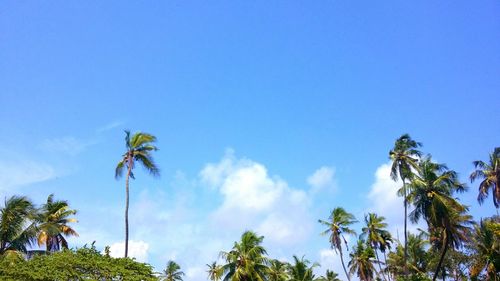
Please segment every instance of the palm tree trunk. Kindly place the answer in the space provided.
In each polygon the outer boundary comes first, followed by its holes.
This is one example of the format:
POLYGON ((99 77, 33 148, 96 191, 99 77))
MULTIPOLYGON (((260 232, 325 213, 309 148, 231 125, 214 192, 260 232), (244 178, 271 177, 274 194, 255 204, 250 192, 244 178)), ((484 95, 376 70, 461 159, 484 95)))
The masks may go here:
POLYGON ((435 281, 437 278, 438 273, 441 268, 442 264, 443 261, 448 248, 448 242, 449 244, 448 237, 445 232, 445 239, 441 256, 438 264, 434 275, 433 277, 433 281, 435 281))
POLYGON ((340 254, 341 262, 345 273, 348 280, 349 281, 350 281, 350 276, 347 271, 344 263, 343 256, 341 248, 339 250, 340 254))
POLYGON ((376 248, 375 251, 377 262, 379 266, 380 272, 382 275, 385 281, 387 281, 386 277, 382 269, 380 260, 379 259, 378 252, 376 248))
MULTIPOLYGON (((387 258, 385 250, 383 253, 384 255, 384 260, 386 268, 387 270, 387 258)), ((387 276, 390 281, 391 279, 392 281, 393 277, 390 271, 389 270, 387 276)))
POLYGON ((406 278, 408 275, 408 269, 407 262, 408 258, 407 243, 407 195, 405 178, 403 177, 402 176, 403 183, 404 203, 404 217, 405 215, 404 222, 404 244, 405 242, 404 251, 404 272, 406 278))
POLYGON ((128 250, 129 230, 128 218, 129 202, 129 180, 131 172, 132 167, 131 158, 129 158, 128 170, 126 178, 126 197, 125 216, 125 255, 124 253, 125 258, 128 257, 128 250))

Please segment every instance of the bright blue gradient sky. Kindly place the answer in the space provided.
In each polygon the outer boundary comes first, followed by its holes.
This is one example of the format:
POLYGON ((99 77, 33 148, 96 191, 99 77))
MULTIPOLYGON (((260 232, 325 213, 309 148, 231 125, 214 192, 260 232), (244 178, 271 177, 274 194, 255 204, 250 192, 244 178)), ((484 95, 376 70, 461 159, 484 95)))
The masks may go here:
MULTIPOLYGON (((114 181, 114 167, 124 150, 123 129, 140 130, 157 135, 160 149, 154 156, 163 173, 158 180, 139 172, 131 187, 131 237, 143 251, 140 257, 160 269, 171 257, 181 264, 191 280, 205 280, 205 264, 217 258, 218 250, 228 250, 244 229, 262 230, 266 236, 265 244, 275 257, 290 259, 293 253, 322 263, 324 268, 339 269, 335 255, 328 252, 327 238, 317 235, 322 229, 315 220, 327 217, 331 208, 342 205, 360 218, 371 209, 389 217, 402 211, 400 204, 388 198, 392 187, 383 171, 395 138, 406 132, 424 144, 423 150, 458 172, 464 182, 472 169, 471 161, 485 158, 500 142, 500 2, 491 0, 474 3, 470 1, 228 1, 82 1, 5 1, 0 4, 0 197, 25 194, 39 204, 52 192, 79 210, 77 229, 82 237, 72 240, 73 246, 95 241, 100 248, 123 240, 124 181, 114 181), (234 203, 255 195, 255 205, 234 203), (272 232, 281 233, 272 239, 266 239, 272 232), (308 177, 318 171, 315 182, 308 177)), ((495 213, 490 199, 480 208, 475 200, 478 184, 472 184, 469 192, 460 196, 477 218, 495 213)))

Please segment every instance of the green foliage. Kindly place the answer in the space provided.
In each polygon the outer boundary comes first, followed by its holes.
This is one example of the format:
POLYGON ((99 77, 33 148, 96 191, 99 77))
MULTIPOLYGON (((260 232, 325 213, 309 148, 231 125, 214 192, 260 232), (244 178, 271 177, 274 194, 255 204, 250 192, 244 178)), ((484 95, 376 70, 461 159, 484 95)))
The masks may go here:
POLYGON ((473 162, 476 170, 471 173, 470 177, 471 183, 477 179, 482 179, 479 188, 478 201, 481 205, 488 196, 490 189, 493 194, 492 196, 494 205, 496 208, 500 208, 500 147, 496 147, 491 155, 488 163, 481 161, 481 160, 473 162))
POLYGON ((6 281, 61 281, 86 280, 105 281, 109 280, 136 281, 150 281, 157 280, 150 265, 137 262, 128 258, 114 258, 101 254, 93 247, 85 247, 75 250, 65 250, 47 255, 39 255, 28 261, 21 260, 13 266, 5 258, 0 260, 0 276, 6 281))
POLYGON ((279 261, 280 260, 272 259, 269 262, 268 272, 267 273, 268 281, 285 281, 289 280, 289 276, 288 271, 290 265, 288 263, 279 261))
POLYGON ((471 247, 473 251, 473 260, 471 268, 471 278, 478 278, 478 276, 484 275, 492 279, 499 277, 500 269, 500 234, 498 231, 500 224, 497 218, 491 218, 493 219, 482 220, 480 224, 475 227, 475 232, 472 240, 471 247))
POLYGON ((315 263, 311 265, 311 262, 303 257, 300 260, 297 256, 293 255, 294 263, 289 265, 289 273, 290 277, 289 281, 313 281, 315 278, 313 271, 315 267, 319 266, 319 264, 315 263))
POLYGON ((222 277, 224 272, 222 266, 218 264, 215 261, 210 264, 206 264, 208 268, 207 272, 208 274, 208 279, 212 281, 217 281, 221 280, 222 277))
POLYGON ((0 255, 8 254, 11 257, 20 253, 25 253, 27 250, 27 246, 30 246, 34 243, 37 230, 35 226, 34 219, 36 215, 36 210, 33 204, 27 197, 17 196, 13 196, 6 200, 5 199, 4 207, 0 208, 0 255))
POLYGON ((326 270, 325 276, 321 276, 318 278, 314 280, 316 281, 341 281, 341 280, 338 276, 338 274, 330 270, 326 270))
POLYGON ((418 274, 412 274, 407 277, 401 276, 397 277, 396 280, 397 281, 431 281, 431 280, 426 274, 420 273, 416 273, 418 274))
POLYGON ((375 259, 375 253, 373 249, 370 245, 367 245, 365 241, 358 240, 357 244, 350 255, 351 259, 348 265, 351 273, 352 274, 356 273, 360 280, 364 281, 368 281, 373 280, 374 273, 376 272, 374 265, 377 261, 375 259))
POLYGON ((69 247, 65 236, 78 236, 78 233, 74 229, 69 226, 69 223, 77 222, 76 218, 71 218, 69 217, 76 214, 76 210, 70 209, 67 201, 59 200, 54 200, 54 195, 52 194, 48 196, 47 201, 38 212, 37 218, 37 222, 38 236, 37 234, 38 245, 40 246, 45 244, 47 252, 59 251, 61 247, 66 249, 69 247))
POLYGON ((235 242, 231 251, 227 252, 221 252, 220 256, 226 260, 226 264, 222 266, 222 270, 225 274, 224 281, 241 281, 252 280, 261 281, 266 280, 266 275, 268 271, 268 258, 264 255, 268 254, 262 245, 261 245, 264 238, 263 236, 257 236, 257 234, 251 231, 247 231, 242 234, 240 242, 235 242))
POLYGON ((320 220, 317 221, 328 228, 320 234, 323 235, 329 235, 329 240, 331 248, 340 254, 341 262, 345 273, 348 280, 350 280, 350 274, 348 273, 343 260, 342 241, 348 250, 347 240, 345 239, 344 234, 356 235, 356 232, 349 227, 357 221, 353 214, 349 213, 344 209, 339 207, 333 209, 329 217, 328 221, 320 220))
POLYGON ((170 260, 167 264, 161 275, 161 280, 166 281, 181 281, 184 279, 182 279, 185 274, 184 272, 180 270, 182 268, 175 262, 170 260))

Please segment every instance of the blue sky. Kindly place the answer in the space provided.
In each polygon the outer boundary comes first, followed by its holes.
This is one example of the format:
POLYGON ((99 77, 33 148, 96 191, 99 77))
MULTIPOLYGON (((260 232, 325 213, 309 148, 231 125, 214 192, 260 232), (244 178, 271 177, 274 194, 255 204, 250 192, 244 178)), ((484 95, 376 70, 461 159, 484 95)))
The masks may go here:
MULTIPOLYGON (((218 250, 228 250, 244 229, 260 230, 272 256, 290 259, 293 253, 322 263, 324 268, 340 269, 335 255, 327 251, 327 239, 318 235, 321 229, 315 220, 328 217, 330 208, 342 205, 360 218, 369 210, 378 211, 396 223, 402 209, 391 191, 398 186, 387 179, 388 152, 399 135, 407 132, 424 144, 423 150, 458 172, 464 182, 472 169, 471 161, 485 158, 500 141, 500 22, 498 1, 421 1, 417 3, 397 1, 175 1, 127 2, 117 1, 53 2, 5 1, 0 4, 0 197, 23 193, 39 204, 52 192, 79 210, 77 229, 81 235, 72 245, 96 242, 98 248, 123 241, 124 182, 113 179, 114 167, 124 150, 123 129, 147 131, 157 136, 160 149, 155 158, 163 173, 158 180, 139 172, 131 187, 131 236, 140 258, 161 269, 170 257, 181 264, 191 280, 205 280, 205 264, 217 258, 218 250), (249 204, 234 204, 242 199, 249 204)), ((480 207, 476 203, 477 185, 472 183, 470 191, 461 197, 477 218, 494 213, 491 201, 480 207)))

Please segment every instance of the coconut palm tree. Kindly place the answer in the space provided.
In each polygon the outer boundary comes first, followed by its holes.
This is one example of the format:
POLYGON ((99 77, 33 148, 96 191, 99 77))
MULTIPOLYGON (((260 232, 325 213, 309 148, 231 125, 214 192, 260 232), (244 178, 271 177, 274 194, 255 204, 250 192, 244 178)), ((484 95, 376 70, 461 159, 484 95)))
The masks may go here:
POLYGON ((342 242, 343 241, 348 252, 348 244, 343 234, 356 235, 355 231, 348 227, 357 222, 357 221, 353 215, 347 212, 341 207, 336 207, 338 208, 333 209, 329 217, 328 221, 319 220, 319 222, 328 228, 320 234, 325 235, 329 235, 329 240, 331 248, 340 254, 341 262, 345 273, 348 280, 350 281, 350 274, 348 273, 343 259, 342 242))
POLYGON ((316 279, 316 281, 341 281, 341 279, 339 279, 338 274, 332 271, 327 269, 325 273, 325 276, 322 276, 316 279))
POLYGON ((34 220, 36 215, 36 211, 31 201, 27 197, 13 196, 7 200, 6 198, 4 205, 0 210, 0 256, 19 257, 21 253, 27 253, 27 246, 31 246, 36 240, 36 228, 34 220))
POLYGON ((315 276, 313 271, 315 267, 319 266, 319 264, 318 263, 314 263, 310 266, 311 262, 303 257, 300 259, 296 256, 294 254, 293 259, 294 259, 293 263, 289 265, 289 271, 290 277, 289 281, 313 281, 315 276))
POLYGON ((488 196, 490 189, 492 193, 493 203, 497 209, 500 205, 500 147, 496 147, 490 155, 489 163, 484 162, 479 160, 473 162, 476 170, 471 173, 470 177, 471 183, 477 179, 481 179, 482 180, 479 187, 478 201, 481 205, 488 196))
MULTIPOLYGON (((410 274, 423 274, 427 272, 428 264, 428 254, 426 250, 428 247, 428 241, 425 233, 422 232, 417 235, 410 233, 408 237, 408 269, 410 274)), ((404 263, 404 247, 398 240, 398 245, 396 246, 395 251, 388 254, 387 265, 387 271, 390 272, 393 277, 403 275, 405 270, 404 263)))
POLYGON ((210 264, 207 264, 208 269, 207 271, 209 280, 214 281, 220 281, 222 277, 223 272, 222 270, 222 266, 218 264, 215 261, 210 264))
POLYGON ((117 179, 121 177, 126 168, 126 181, 125 185, 126 193, 125 218, 125 257, 128 257, 128 250, 129 228, 128 220, 129 198, 129 178, 135 179, 133 171, 136 163, 141 164, 147 172, 154 176, 159 176, 159 169, 153 160, 152 156, 152 152, 158 150, 158 148, 152 144, 156 142, 156 137, 150 134, 138 132, 130 136, 130 131, 125 131, 126 136, 125 137, 126 152, 122 155, 122 159, 118 163, 115 170, 115 178, 117 179))
POLYGON ((170 260, 167 264, 165 269, 163 271, 161 277, 160 275, 161 280, 166 281, 182 281, 183 276, 185 275, 183 271, 179 270, 181 269, 179 265, 175 262, 170 260))
POLYGON ((383 270, 386 272, 387 272, 387 251, 388 252, 391 250, 392 244, 394 241, 390 232, 382 232, 381 235, 381 241, 379 245, 379 250, 383 253, 384 257, 384 263, 386 267, 386 269, 383 270))
POLYGON ((68 224, 78 221, 74 218, 69 217, 76 214, 76 210, 70 209, 67 201, 58 200, 54 201, 54 195, 52 194, 48 196, 47 201, 41 208, 37 217, 38 227, 39 231, 37 237, 39 247, 40 246, 45 244, 47 252, 52 252, 60 250, 61 247, 65 249, 69 248, 65 236, 78 236, 78 233, 68 224))
POLYGON ((375 272, 375 268, 374 263, 376 263, 374 251, 366 242, 360 239, 350 255, 351 259, 348 264, 351 274, 357 274, 361 281, 372 281, 375 272))
POLYGON ((404 134, 396 140, 394 147, 389 153, 389 156, 392 162, 390 177, 395 181, 401 179, 403 186, 404 210, 404 251, 405 277, 408 273, 406 263, 408 258, 407 243, 407 211, 408 205, 406 185, 406 180, 411 180, 413 174, 412 169, 418 169, 417 162, 422 153, 417 149, 422 146, 421 143, 414 141, 408 134, 404 134))
POLYGON ((257 236, 257 234, 251 231, 247 231, 242 234, 240 242, 235 242, 231 251, 227 252, 221 252, 220 257, 226 260, 226 264, 222 266, 223 275, 225 273, 224 281, 262 281, 266 280, 266 274, 268 271, 268 260, 265 256, 267 253, 263 246, 261 245, 264 237, 262 236, 257 236))
POLYGON ((272 259, 269 262, 269 266, 267 275, 268 277, 267 281, 285 281, 289 280, 288 270, 289 266, 288 263, 279 261, 280 260, 272 259))
POLYGON ((416 223, 422 216, 428 225, 432 245, 441 247, 441 256, 435 272, 433 280, 435 280, 440 269, 448 247, 458 248, 467 240, 470 235, 470 226, 472 223, 472 217, 466 213, 469 209, 457 201, 452 195, 457 192, 462 192, 466 190, 465 184, 459 182, 456 172, 449 170, 445 165, 432 162, 431 157, 427 157, 419 163, 418 173, 413 178, 411 184, 411 193, 409 199, 416 208, 410 214, 410 219, 416 223))
POLYGON ((377 251, 380 250, 385 252, 385 250, 391 242, 392 240, 390 233, 386 229, 388 224, 384 222, 385 218, 374 213, 370 213, 367 215, 365 215, 365 224, 366 226, 362 228, 361 238, 367 241, 367 242, 374 250, 379 268, 384 280, 387 280, 385 275, 382 270, 381 263, 377 251))
POLYGON ((495 233, 495 228, 500 228, 500 223, 491 218, 480 222, 480 224, 475 226, 475 230, 472 239, 473 261, 470 274, 474 281, 484 271, 488 280, 496 280, 500 279, 499 272, 500 274, 500 234, 495 233))

